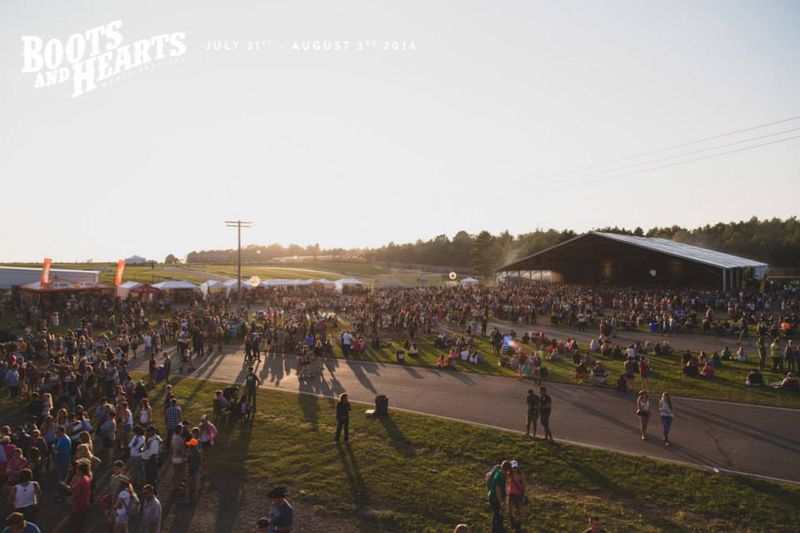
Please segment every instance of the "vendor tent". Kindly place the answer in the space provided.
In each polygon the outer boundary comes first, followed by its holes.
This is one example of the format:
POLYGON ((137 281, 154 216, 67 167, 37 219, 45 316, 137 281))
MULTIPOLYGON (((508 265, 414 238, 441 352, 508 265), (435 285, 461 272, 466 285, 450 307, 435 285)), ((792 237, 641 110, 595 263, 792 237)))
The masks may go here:
POLYGON ((336 281, 335 284, 336 290, 341 293, 345 288, 350 287, 359 287, 363 286, 363 282, 357 279, 351 278, 344 278, 336 281))
POLYGON ((462 279, 460 282, 461 286, 476 286, 480 284, 479 280, 476 279, 476 278, 469 277, 462 279))
POLYGON ((128 296, 152 294, 158 292, 158 289, 147 283, 132 281, 127 281, 118 286, 116 290, 117 296, 121 299, 127 298, 128 296))
POLYGON ((199 285, 188 281, 180 280, 170 280, 154 284, 153 287, 159 290, 167 291, 184 290, 200 290, 199 285))
POLYGON ((40 282, 31 283, 20 287, 20 290, 27 292, 42 293, 69 292, 92 291, 109 291, 115 289, 113 287, 97 283, 83 282, 75 283, 71 283, 65 280, 56 280, 43 286, 40 282))
POLYGON ((200 285, 201 292, 205 295, 212 293, 226 292, 227 288, 224 282, 216 280, 208 280, 200 285))

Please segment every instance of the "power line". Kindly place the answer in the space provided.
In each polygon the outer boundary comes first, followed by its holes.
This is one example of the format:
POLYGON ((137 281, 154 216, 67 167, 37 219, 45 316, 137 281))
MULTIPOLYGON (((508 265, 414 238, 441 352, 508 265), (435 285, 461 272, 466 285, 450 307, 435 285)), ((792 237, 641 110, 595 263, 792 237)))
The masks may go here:
POLYGON ((537 192, 544 193, 551 192, 565 189, 575 185, 581 185, 605 181, 622 177, 639 174, 672 167, 699 161, 723 156, 734 153, 746 151, 765 146, 776 144, 793 140, 800 139, 800 135, 779 139, 759 144, 719 153, 678 162, 635 171, 608 176, 582 182, 569 184, 559 187, 545 189, 537 192))
POLYGON ((566 178, 562 180, 558 179, 548 181, 540 183, 532 183, 523 187, 525 189, 537 186, 541 186, 556 185, 560 183, 564 183, 602 175, 610 172, 622 170, 632 167, 657 163, 696 154, 720 149, 741 144, 785 134, 800 131, 800 127, 758 136, 691 151, 672 155, 661 158, 639 162, 629 163, 591 173, 566 178))
MULTIPOLYGON (((790 117, 745 128, 738 129, 718 134, 676 144, 665 147, 634 154, 597 163, 587 165, 561 171, 549 173, 539 176, 540 178, 555 177, 564 177, 577 171, 588 170, 598 167, 602 167, 611 164, 671 150, 711 140, 732 136, 737 134, 755 130, 800 119, 800 115, 795 115, 790 117)), ((520 180, 509 185, 514 185, 522 183, 527 180, 520 180)))

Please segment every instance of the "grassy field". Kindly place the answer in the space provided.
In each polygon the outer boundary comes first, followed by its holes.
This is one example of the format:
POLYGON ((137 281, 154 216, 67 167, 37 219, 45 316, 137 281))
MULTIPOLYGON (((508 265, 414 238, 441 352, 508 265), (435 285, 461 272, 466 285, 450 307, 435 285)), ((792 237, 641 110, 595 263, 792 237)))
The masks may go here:
MULTIPOLYGON (((242 270, 243 276, 258 276, 264 279, 314 279, 325 278, 334 280, 346 277, 373 277, 390 271, 377 265, 356 263, 336 263, 320 262, 318 263, 304 263, 300 265, 287 264, 275 266, 243 265, 242 270)), ((185 267, 195 270, 235 277, 237 270, 235 265, 204 265, 192 264, 185 267)))
MULTIPOLYGON (((489 518, 485 503, 483 473, 503 458, 517 458, 526 473, 530 498, 526 520, 529 530, 557 532, 582 530, 588 514, 599 514, 607 531, 792 531, 790 517, 795 516, 800 488, 704 471, 604 451, 520 438, 514 434, 396 411, 386 418, 370 418, 363 414, 363 406, 354 403, 350 444, 334 444, 334 405, 331 400, 270 390, 259 390, 259 411, 252 426, 222 429, 218 443, 212 452, 212 465, 205 495, 194 505, 173 503, 168 491, 162 493, 168 531, 246 531, 265 510, 268 487, 285 485, 298 515, 330 525, 325 531, 395 532, 450 531, 456 523, 467 522, 477 532, 488 530, 489 518)), ((188 418, 195 421, 209 409, 213 392, 220 384, 184 378, 174 385, 188 418)), ((295 531, 320 531, 319 526, 298 520, 295 531)), ((150 394, 156 405, 161 405, 162 385, 150 394)))

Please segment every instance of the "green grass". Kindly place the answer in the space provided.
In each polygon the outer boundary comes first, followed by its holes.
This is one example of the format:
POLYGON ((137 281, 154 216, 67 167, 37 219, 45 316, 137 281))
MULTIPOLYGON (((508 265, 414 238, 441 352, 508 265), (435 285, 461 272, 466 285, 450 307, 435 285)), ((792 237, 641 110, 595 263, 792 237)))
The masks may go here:
MULTIPOLYGON (((541 531, 581 531, 589 514, 601 516, 607 531, 786 531, 800 498, 800 488, 727 475, 715 475, 696 469, 593 449, 525 440, 513 434, 409 413, 393 412, 389 418, 375 419, 363 415, 363 406, 355 403, 351 423, 351 444, 334 445, 334 403, 330 400, 263 389, 259 391, 260 410, 252 427, 223 430, 212 459, 212 475, 232 476, 266 486, 286 485, 296 508, 312 509, 317 513, 353 518, 361 531, 449 531, 456 523, 467 522, 476 531, 488 530, 489 519, 484 500, 483 473, 503 458, 517 458, 525 469, 530 488, 527 524, 541 531)), ((207 410, 218 384, 186 378, 178 380, 175 389, 192 421, 207 410)), ((155 391, 157 405, 164 388, 155 391)))
MULTIPOLYGON (((290 264, 276 266, 248 265, 242 265, 242 274, 248 276, 256 275, 264 279, 278 278, 283 279, 312 279, 325 278, 334 280, 346 277, 373 277, 380 274, 388 273, 388 269, 372 264, 350 263, 338 263, 319 262, 315 263, 290 264)), ((191 264, 185 266, 197 271, 232 276, 236 276, 237 269, 235 265, 215 265, 191 264)))

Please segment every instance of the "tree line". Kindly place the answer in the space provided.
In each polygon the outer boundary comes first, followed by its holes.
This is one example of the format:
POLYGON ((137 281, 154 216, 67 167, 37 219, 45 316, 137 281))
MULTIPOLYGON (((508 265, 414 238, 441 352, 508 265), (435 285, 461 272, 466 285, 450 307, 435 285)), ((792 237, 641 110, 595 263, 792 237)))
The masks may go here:
MULTIPOLYGON (((461 230, 452 237, 440 235, 428 240, 418 240, 413 243, 398 244, 391 242, 382 247, 363 249, 323 249, 317 244, 308 246, 271 244, 267 246, 250 246, 243 250, 243 261, 250 263, 268 263, 284 257, 307 257, 311 258, 379 262, 394 262, 472 268, 486 276, 503 265, 568 240, 578 235, 574 230, 538 229, 514 236, 507 231, 494 235, 486 230, 474 235, 461 230)), ((800 222, 795 216, 785 220, 777 218, 761 220, 754 217, 747 221, 720 223, 689 229, 676 225, 669 227, 655 227, 645 231, 639 227, 632 229, 614 227, 596 228, 600 231, 652 237, 659 237, 759 260, 774 266, 793 267, 800 265, 800 222)), ((236 261, 236 249, 191 252, 186 259, 190 263, 230 263, 236 261)))

